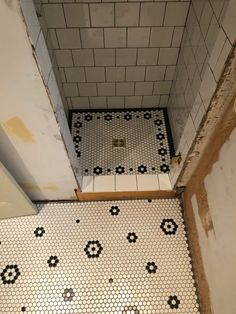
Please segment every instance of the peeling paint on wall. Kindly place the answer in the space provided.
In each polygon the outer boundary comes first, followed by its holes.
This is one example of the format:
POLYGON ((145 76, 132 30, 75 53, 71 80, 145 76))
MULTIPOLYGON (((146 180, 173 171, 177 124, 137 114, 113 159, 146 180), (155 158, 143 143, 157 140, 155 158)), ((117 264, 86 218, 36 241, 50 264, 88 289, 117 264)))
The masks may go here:
POLYGON ((36 143, 36 142, 32 134, 29 129, 25 126, 24 122, 18 117, 16 116, 2 123, 3 126, 6 132, 14 135, 20 140, 27 143, 36 143))

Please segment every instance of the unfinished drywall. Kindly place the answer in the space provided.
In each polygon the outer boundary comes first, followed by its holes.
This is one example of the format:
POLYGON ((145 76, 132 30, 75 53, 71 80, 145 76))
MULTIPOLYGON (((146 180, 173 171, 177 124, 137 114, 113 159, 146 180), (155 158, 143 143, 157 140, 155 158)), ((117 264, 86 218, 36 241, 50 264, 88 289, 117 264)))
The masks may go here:
POLYGON ((236 175, 235 172, 236 148, 236 113, 235 109, 236 99, 235 95, 220 118, 209 141, 193 174, 187 184, 184 195, 185 203, 185 214, 191 246, 194 257, 193 261, 196 274, 196 279, 199 287, 200 299, 202 306, 202 313, 212 313, 216 314, 225 313, 233 314, 236 310, 235 304, 231 301, 235 298, 236 285, 235 287, 236 278, 234 267, 236 260, 236 250, 234 246, 234 241, 236 234, 234 223, 236 218, 235 203, 236 199, 235 194, 236 175))
POLYGON ((0 98, 1 105, 0 116, 0 160, 13 176, 30 198, 36 200, 75 199, 74 190, 78 185, 61 134, 45 84, 45 80, 52 84, 50 80, 51 74, 50 60, 42 50, 43 43, 40 39, 40 28, 35 24, 31 34, 38 41, 38 46, 32 48, 18 0, 0 1, 0 27, 1 49, 0 66, 1 70, 0 77, 0 85, 1 89, 0 98), (41 60, 45 67, 40 67, 36 60, 41 60), (37 58, 33 55, 36 49, 37 58))
POLYGON ((196 195, 192 196, 192 203, 195 216, 199 239, 207 280, 209 285, 211 302, 214 314, 221 314, 223 313, 232 314, 236 313, 236 305, 234 301, 236 297, 236 274, 235 270, 236 260, 236 249, 235 245, 236 233, 235 223, 236 219, 236 208, 235 210, 236 198, 235 188, 236 184, 236 170, 235 166, 236 154, 236 128, 232 133, 228 141, 225 143, 220 151, 218 161, 213 165, 212 170, 206 177, 204 182, 210 213, 207 218, 212 221, 212 227, 210 231, 206 232, 199 213, 202 205, 197 202, 196 195))

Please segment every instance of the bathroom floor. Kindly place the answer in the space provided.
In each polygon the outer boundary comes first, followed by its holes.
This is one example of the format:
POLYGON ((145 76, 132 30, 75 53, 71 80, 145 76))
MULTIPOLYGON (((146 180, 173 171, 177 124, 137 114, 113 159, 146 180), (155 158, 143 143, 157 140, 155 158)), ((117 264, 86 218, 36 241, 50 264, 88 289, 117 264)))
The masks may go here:
POLYGON ((89 111, 72 111, 72 134, 77 156, 80 160, 83 171, 83 175, 93 175, 148 174, 169 173, 171 150, 169 130, 167 131, 168 120, 165 108, 149 110, 97 111, 93 112, 89 111))
POLYGON ((158 200, 143 200, 81 203, 75 202, 66 202, 38 203, 39 213, 38 215, 0 221, 0 248, 1 252, 0 269, 0 313, 104 313, 187 313, 199 313, 199 309, 183 219, 178 199, 160 199, 158 200))

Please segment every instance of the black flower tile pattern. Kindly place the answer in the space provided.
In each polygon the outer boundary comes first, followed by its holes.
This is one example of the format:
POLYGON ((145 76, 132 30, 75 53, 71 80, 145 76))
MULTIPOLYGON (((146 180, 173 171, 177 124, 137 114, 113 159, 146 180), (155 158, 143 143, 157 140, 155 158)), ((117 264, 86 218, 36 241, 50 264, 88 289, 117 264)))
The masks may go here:
POLYGON ((127 238, 129 243, 135 243, 136 242, 138 238, 136 234, 133 232, 129 232, 127 238))
POLYGON ((35 236, 38 237, 42 237, 44 235, 45 231, 43 227, 37 227, 34 232, 35 236))
POLYGON ((178 309, 180 304, 180 301, 177 296, 173 295, 175 296, 169 296, 167 303, 168 303, 171 309, 178 309))
POLYGON ((64 301, 72 301, 75 294, 72 288, 66 288, 63 293, 63 297, 64 301))
POLYGON ((142 174, 147 172, 147 167, 143 165, 139 165, 141 166, 138 166, 138 172, 142 174))
POLYGON ((50 257, 47 262, 50 268, 51 267, 56 267, 59 262, 59 260, 57 256, 50 256, 50 257))
POLYGON ((97 239, 96 241, 92 240, 93 241, 88 241, 88 242, 84 250, 89 258, 98 258, 101 253, 103 249, 103 248, 99 241, 97 239))
POLYGON ((118 207, 119 206, 111 206, 111 208, 109 210, 112 216, 117 216, 119 214, 120 210, 118 207))
POLYGON ((125 173, 125 168, 123 166, 119 166, 117 167, 116 168, 116 174, 121 174, 125 173))
POLYGON ((163 219, 161 224, 160 227, 165 234, 168 235, 172 235, 176 234, 176 232, 178 228, 178 226, 173 219, 163 219))
POLYGON ((146 266, 146 271, 147 269, 148 273, 152 274, 150 273, 156 273, 157 269, 157 267, 155 263, 156 262, 148 262, 146 266))
POLYGON ((12 265, 7 265, 1 273, 0 275, 2 280, 3 284, 14 284, 16 280, 17 280, 20 275, 20 273, 19 269, 17 265, 14 265, 10 264, 12 265))
POLYGON ((0 313, 79 313, 83 314, 94 313, 157 313, 168 314, 173 313, 190 314, 199 313, 190 255, 186 243, 186 234, 178 199, 154 199, 149 200, 85 202, 62 202, 36 203, 40 214, 0 221, 1 244, 0 273, 0 313), (43 228, 46 232, 43 237, 36 238, 34 232, 38 228, 43 228), (177 228, 175 235, 165 235, 160 225, 169 232, 177 228), (172 225, 172 229, 166 225, 172 225))
POLYGON ((102 174, 102 167, 97 166, 97 168, 96 166, 93 170, 93 173, 97 175, 102 174))
POLYGON ((165 114, 163 109, 157 109, 149 110, 141 109, 139 110, 109 111, 88 111, 76 111, 72 113, 72 126, 71 130, 76 152, 82 166, 84 176, 105 175, 149 174, 165 173, 169 173, 170 157, 170 153, 171 149, 169 147, 165 121, 165 114), (124 139, 126 143, 125 148, 118 148, 113 146, 114 140, 124 139), (141 172, 137 169, 141 165, 146 166, 146 171, 141 172), (165 155, 165 162, 161 159, 165 155))

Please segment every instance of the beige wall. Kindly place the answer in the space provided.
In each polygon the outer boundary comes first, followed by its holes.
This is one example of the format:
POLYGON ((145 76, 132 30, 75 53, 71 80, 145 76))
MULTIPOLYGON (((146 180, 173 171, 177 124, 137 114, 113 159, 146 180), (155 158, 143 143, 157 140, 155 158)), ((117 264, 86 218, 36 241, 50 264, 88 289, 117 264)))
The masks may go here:
MULTIPOLYGON (((37 41, 35 56, 20 9, 18 0, 12 1, 0 1, 0 33, 1 43, 0 66, 1 70, 0 75, 0 160, 9 171, 31 199, 43 200, 70 199, 74 198, 74 190, 77 186, 75 175, 61 133, 61 129, 57 122, 51 102, 52 95, 49 96, 45 86, 46 81, 52 85, 53 72, 50 71, 50 60, 43 51, 44 43, 40 34, 40 28, 32 22, 31 37, 37 41), (44 67, 35 61, 40 60, 44 67)), ((62 118, 57 113, 57 119, 62 118)))
POLYGON ((212 311, 215 314, 221 314, 223 313, 232 314, 236 313, 236 272, 235 268, 236 262, 236 248, 235 244, 236 234, 236 171, 235 163, 236 159, 236 129, 234 129, 229 138, 222 147, 219 152, 219 158, 213 165, 209 174, 205 177, 204 182, 208 202, 209 210, 208 215, 205 216, 205 223, 212 227, 207 232, 203 225, 203 221, 200 213, 204 210, 197 200, 196 193, 192 197, 192 205, 197 228, 203 264, 209 288, 212 311))

